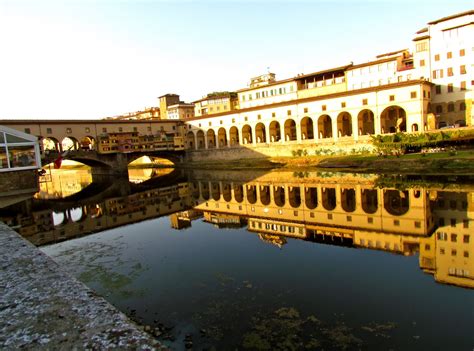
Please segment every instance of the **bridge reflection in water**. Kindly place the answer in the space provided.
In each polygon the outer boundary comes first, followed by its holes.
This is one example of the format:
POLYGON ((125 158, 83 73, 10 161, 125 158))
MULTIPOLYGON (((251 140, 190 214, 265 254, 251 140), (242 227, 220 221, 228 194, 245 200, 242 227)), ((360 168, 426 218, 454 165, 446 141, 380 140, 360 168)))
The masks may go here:
POLYGON ((95 185, 86 185, 82 177, 67 176, 67 188, 83 190, 69 196, 57 199, 57 187, 66 186, 58 182, 49 194, 45 188, 34 199, 0 210, 0 219, 15 228, 21 234, 37 245, 49 244, 160 216, 169 216, 171 226, 176 229, 191 227, 193 220, 200 218, 218 227, 246 227, 249 232, 257 234, 261 240, 282 248, 290 237, 311 242, 382 251, 404 255, 419 255, 419 265, 422 270, 433 275, 437 282, 474 289, 474 240, 472 232, 474 225, 474 190, 466 191, 449 190, 433 187, 419 187, 403 190, 377 187, 379 180, 377 175, 316 173, 299 173, 276 171, 255 173, 194 171, 187 174, 175 171, 169 174, 136 183, 106 179, 95 185))

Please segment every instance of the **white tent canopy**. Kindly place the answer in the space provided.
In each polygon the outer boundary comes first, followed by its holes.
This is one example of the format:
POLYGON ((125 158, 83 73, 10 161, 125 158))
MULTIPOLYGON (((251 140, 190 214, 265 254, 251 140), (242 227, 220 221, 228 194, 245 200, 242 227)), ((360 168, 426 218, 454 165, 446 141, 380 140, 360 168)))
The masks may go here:
POLYGON ((0 125, 0 172, 31 169, 37 169, 41 167, 40 151, 37 137, 0 125))

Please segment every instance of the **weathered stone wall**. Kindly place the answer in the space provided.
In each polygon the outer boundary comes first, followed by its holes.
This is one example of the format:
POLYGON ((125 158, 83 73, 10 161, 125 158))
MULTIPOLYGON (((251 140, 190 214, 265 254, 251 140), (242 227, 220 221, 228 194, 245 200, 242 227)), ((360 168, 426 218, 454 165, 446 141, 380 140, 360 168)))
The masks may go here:
POLYGON ((25 170, 19 171, 0 172, 0 195, 4 196, 20 194, 27 193, 32 191, 36 192, 39 190, 38 185, 38 174, 36 170, 25 170))
POLYGON ((193 162, 218 161, 229 161, 239 159, 250 159, 280 157, 330 155, 344 155, 367 152, 373 152, 374 148, 368 140, 355 142, 354 141, 346 142, 341 141, 336 143, 332 142, 320 143, 295 143, 287 142, 284 144, 263 144, 256 146, 247 145, 249 146, 225 148, 201 150, 195 150, 187 151, 185 160, 193 162))

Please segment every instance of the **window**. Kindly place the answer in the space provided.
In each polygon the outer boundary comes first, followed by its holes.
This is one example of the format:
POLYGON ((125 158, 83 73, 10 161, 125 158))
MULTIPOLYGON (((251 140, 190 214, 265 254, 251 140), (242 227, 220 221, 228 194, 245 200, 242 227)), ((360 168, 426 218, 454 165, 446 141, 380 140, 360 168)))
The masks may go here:
POLYGON ((452 52, 447 52, 447 59, 451 59, 452 57, 452 52))
POLYGON ((107 133, 107 128, 102 128, 102 132, 104 133, 107 133))
POLYGON ((138 132, 138 128, 137 127, 133 127, 133 131, 136 132, 138 132))
POLYGON ((438 54, 437 54, 434 56, 434 60, 437 61, 441 60, 440 59, 440 55, 438 54))
POLYGON ((454 256, 458 255, 457 254, 457 250, 456 249, 452 249, 451 251, 451 255, 454 256))
POLYGON ((436 85, 435 90, 436 94, 441 94, 441 85, 436 85))
POLYGON ((466 83, 465 81, 461 81, 460 84, 460 90, 462 91, 466 90, 466 83))
POLYGON ((232 123, 235 123, 235 118, 232 118, 232 123))
POLYGON ((412 91, 410 94, 411 98, 414 99, 417 97, 417 92, 416 91, 412 91))
POLYGON ((445 254, 445 249, 444 248, 440 248, 440 254, 443 255, 445 254))
POLYGON ((448 88, 447 91, 448 93, 452 93, 453 91, 453 83, 449 83, 447 87, 448 88))
POLYGON ((304 108, 304 113, 308 113, 308 108, 304 108))
POLYGON ((415 228, 421 228, 421 222, 419 221, 415 221, 414 226, 415 224, 415 228))
POLYGON ((31 134, 31 132, 30 128, 26 128, 24 129, 25 133, 30 134, 31 134))
POLYGON ((420 60, 419 63, 420 68, 421 67, 425 66, 425 60, 420 60))
POLYGON ((120 127, 118 128, 119 132, 122 132, 124 130, 122 129, 124 128, 120 127))
POLYGON ((389 101, 395 101, 395 95, 390 95, 389 97, 389 101))
POLYGON ((452 67, 448 67, 447 71, 447 75, 449 76, 453 76, 453 68, 452 67))
POLYGON ((341 108, 345 108, 346 106, 346 102, 341 102, 341 108))
POLYGON ((463 243, 469 243, 469 235, 464 235, 463 238, 463 243))
POLYGON ((400 225, 400 221, 398 220, 394 220, 393 222, 394 226, 399 226, 400 225))
POLYGON ((362 105, 368 105, 368 99, 363 99, 362 101, 362 105))
POLYGON ((352 222, 352 216, 346 216, 347 223, 348 222, 352 222))
POLYGON ((426 251, 430 251, 430 244, 425 244, 425 249, 426 251))
POLYGON ((86 133, 90 133, 90 128, 88 127, 86 127, 85 130, 86 133))
POLYGON ((244 118, 244 121, 248 121, 248 117, 246 115, 244 118))
POLYGON ((462 56, 460 57, 465 56, 465 49, 460 49, 459 54, 459 56, 462 56))
POLYGON ((451 234, 451 242, 457 242, 457 234, 451 234))
POLYGON ((287 110, 287 115, 290 116, 291 116, 291 110, 287 110))
POLYGON ((454 105, 453 103, 449 103, 448 106, 448 112, 454 112, 454 105))
POLYGON ((272 117, 276 117, 276 113, 274 112, 272 112, 272 117))
POLYGON ((456 225, 456 219, 453 218, 453 220, 452 218, 450 222, 451 226, 451 227, 455 227, 456 225))
POLYGON ((461 102, 460 105, 460 111, 465 111, 466 109, 466 104, 463 102, 461 102))
POLYGON ((372 217, 368 217, 367 219, 368 223, 373 223, 373 218, 372 217))
POLYGON ((327 214, 327 218, 331 220, 333 219, 333 215, 331 214, 327 214))
POLYGON ((427 42, 423 42, 421 43, 417 43, 416 46, 416 51, 418 52, 427 51, 427 42))
POLYGON ((460 74, 466 74, 466 67, 465 65, 461 65, 460 68, 460 74))
POLYGON ((443 69, 439 69, 437 70, 433 70, 433 79, 442 78, 443 78, 443 69))
POLYGON ((147 126, 147 131, 151 132, 151 130, 152 130, 150 126, 148 128, 147 126))
POLYGON ((71 134, 72 133, 72 129, 70 128, 66 128, 66 133, 71 134))
POLYGON ((326 105, 322 105, 322 111, 326 111, 327 107, 326 105))
POLYGON ((468 258, 469 256, 469 252, 468 251, 464 251, 464 253, 463 254, 465 258, 468 258))

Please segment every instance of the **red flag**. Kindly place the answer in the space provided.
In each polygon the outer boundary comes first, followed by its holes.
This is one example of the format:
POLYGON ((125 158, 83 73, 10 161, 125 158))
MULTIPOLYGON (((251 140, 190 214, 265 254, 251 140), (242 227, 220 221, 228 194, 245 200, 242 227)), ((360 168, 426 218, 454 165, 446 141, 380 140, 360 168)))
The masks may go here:
POLYGON ((62 160, 62 156, 60 153, 58 157, 55 161, 54 159, 54 169, 59 169, 61 166, 62 160))

